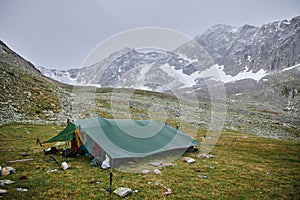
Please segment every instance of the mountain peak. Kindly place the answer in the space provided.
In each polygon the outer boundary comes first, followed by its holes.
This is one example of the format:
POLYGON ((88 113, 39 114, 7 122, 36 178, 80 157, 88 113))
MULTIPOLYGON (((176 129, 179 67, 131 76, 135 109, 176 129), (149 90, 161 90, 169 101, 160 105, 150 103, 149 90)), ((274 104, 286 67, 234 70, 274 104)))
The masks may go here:
POLYGON ((234 30, 238 27, 230 26, 232 25, 221 24, 217 24, 212 26, 206 31, 208 32, 213 31, 224 30, 229 31, 234 30))
POLYGON ((252 30, 258 31, 259 29, 260 28, 252 25, 246 24, 244 25, 239 28, 238 29, 237 31, 241 32, 245 31, 252 30))
POLYGON ((273 22, 257 27, 246 24, 234 31, 233 27, 224 25, 216 25, 212 27, 202 35, 198 35, 195 39, 200 45, 207 50, 216 64, 224 65, 225 72, 231 75, 236 75, 247 67, 247 69, 257 72, 262 69, 268 72, 272 72, 281 70, 290 66, 292 66, 300 62, 300 48, 299 37, 300 17, 298 16, 289 21, 285 20, 273 22))

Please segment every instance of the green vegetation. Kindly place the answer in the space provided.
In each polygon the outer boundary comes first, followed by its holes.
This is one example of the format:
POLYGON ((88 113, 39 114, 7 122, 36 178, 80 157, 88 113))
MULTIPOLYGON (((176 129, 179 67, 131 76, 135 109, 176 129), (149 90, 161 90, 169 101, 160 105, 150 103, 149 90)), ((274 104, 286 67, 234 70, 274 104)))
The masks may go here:
MULTIPOLYGON (((145 175, 118 171, 114 169, 113 188, 122 187, 128 187, 139 191, 130 195, 128 199, 300 199, 300 141, 267 139, 229 131, 223 133, 211 153, 216 158, 207 159, 198 158, 198 153, 189 153, 185 155, 196 159, 195 164, 187 164, 180 158, 174 162, 175 166, 162 169, 160 175, 151 174, 145 175), (167 197, 163 196, 164 189, 158 182, 171 189, 174 193, 167 197), (199 178, 198 175, 205 175, 209 178, 199 178)), ((33 125, 13 124, 0 127, 0 151, 1 155, 0 166, 13 166, 17 173, 0 179, 9 179, 17 182, 0 188, 9 190, 3 195, 3 199, 120 199, 114 194, 110 195, 105 191, 109 186, 109 170, 104 170, 90 165, 91 158, 84 156, 73 158, 66 158, 56 155, 58 161, 66 161, 72 168, 56 173, 47 173, 47 170, 58 168, 55 162, 43 153, 42 148, 35 143, 38 137, 42 142, 57 134, 63 127, 52 125, 33 125), (35 158, 31 161, 14 163, 6 163, 8 161, 24 158, 35 158), (19 187, 27 188, 29 192, 22 192, 15 190, 19 187), (21 152, 25 152, 29 155, 25 157, 19 156, 21 152), (23 176, 27 176, 27 180, 19 180, 23 176)), ((206 131, 198 129, 198 135, 203 136, 206 131)), ((193 128, 184 128, 190 135, 193 128)), ((171 119, 169 123, 176 123, 171 119)), ((45 148, 50 147, 49 143, 45 148)))

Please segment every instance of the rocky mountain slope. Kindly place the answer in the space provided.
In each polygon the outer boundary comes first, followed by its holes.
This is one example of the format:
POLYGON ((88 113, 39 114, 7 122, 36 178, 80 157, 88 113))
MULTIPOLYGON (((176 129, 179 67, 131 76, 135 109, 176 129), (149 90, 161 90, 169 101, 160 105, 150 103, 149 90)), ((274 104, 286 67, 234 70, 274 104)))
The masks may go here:
POLYGON ((299 63, 300 57, 300 15, 290 20, 277 21, 272 23, 266 24, 261 27, 256 27, 247 25, 237 28, 225 25, 216 25, 211 28, 201 35, 196 36, 194 39, 208 51, 216 63, 223 65, 226 73, 232 75, 236 75, 247 66, 248 70, 256 72, 262 69, 268 72, 272 72, 281 70, 299 63))
POLYGON ((202 46, 196 51, 195 45, 192 41, 182 45, 172 52, 139 52, 133 49, 126 48, 114 53, 102 61, 89 66, 84 67, 78 70, 72 70, 59 72, 51 70, 41 69, 44 74, 52 77, 57 80, 65 80, 66 83, 83 84, 96 84, 103 87, 114 87, 118 84, 124 87, 142 88, 146 88, 150 90, 162 91, 168 88, 173 89, 197 85, 199 79, 210 79, 216 75, 211 73, 214 71, 221 75, 221 81, 226 83, 249 78, 258 80, 267 75, 272 73, 277 72, 300 63, 300 15, 292 19, 274 22, 258 27, 247 25, 237 28, 227 25, 216 25, 212 27, 204 33, 195 37, 195 41, 202 46))
MULTIPOLYGON (((159 52, 150 52, 146 53, 137 51, 129 48, 126 48, 114 53, 107 58, 91 66, 85 67, 78 70, 77 73, 76 79, 72 79, 69 71, 70 79, 65 82, 82 85, 97 85, 101 87, 115 87, 138 88, 146 88, 150 90, 161 91, 160 87, 172 87, 191 86, 195 84, 195 81, 191 75, 197 71, 189 62, 173 52, 167 52, 163 53, 159 52), (177 80, 181 76, 192 77, 191 80, 177 80)), ((52 73, 53 70, 48 70, 44 68, 39 68, 45 75, 49 75, 58 81, 61 78, 52 73)))
POLYGON ((13 122, 33 122, 37 123, 53 121, 57 122, 60 121, 65 121, 64 110, 65 105, 62 101, 67 99, 68 93, 59 87, 56 82, 54 82, 43 76, 33 65, 11 50, 0 40, 0 94, 1 92, 0 101, 0 124, 3 124, 13 122))

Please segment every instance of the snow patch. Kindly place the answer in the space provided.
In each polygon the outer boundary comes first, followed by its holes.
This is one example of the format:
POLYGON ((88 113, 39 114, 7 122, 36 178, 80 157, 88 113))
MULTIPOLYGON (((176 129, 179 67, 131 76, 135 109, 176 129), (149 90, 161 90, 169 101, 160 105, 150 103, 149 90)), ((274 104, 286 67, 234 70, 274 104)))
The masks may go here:
POLYGON ((183 69, 178 70, 174 70, 174 66, 173 68, 168 64, 167 63, 165 64, 160 66, 160 70, 161 69, 168 74, 168 75, 184 85, 183 87, 192 87, 195 83, 195 79, 199 77, 199 73, 197 72, 192 73, 194 74, 188 75, 184 73, 183 74, 183 69))
POLYGON ((216 64, 217 65, 214 65, 199 74, 202 76, 202 77, 211 79, 212 80, 221 81, 225 83, 232 82, 239 80, 246 79, 253 79, 257 81, 267 75, 267 73, 266 71, 262 69, 255 73, 252 72, 252 70, 248 71, 248 67, 246 66, 244 71, 241 72, 235 76, 227 75, 224 71, 224 67, 225 66, 216 64))
POLYGON ((283 24, 289 25, 292 24, 288 21, 282 21, 283 24))
POLYGON ((149 91, 153 91, 154 90, 146 86, 142 85, 138 86, 133 88, 136 89, 137 89, 149 91))
POLYGON ((286 68, 282 70, 281 71, 281 72, 290 70, 300 66, 300 62, 299 64, 297 64, 291 67, 286 68))
POLYGON ((251 61, 251 56, 249 55, 248 54, 247 59, 250 63, 251 61))

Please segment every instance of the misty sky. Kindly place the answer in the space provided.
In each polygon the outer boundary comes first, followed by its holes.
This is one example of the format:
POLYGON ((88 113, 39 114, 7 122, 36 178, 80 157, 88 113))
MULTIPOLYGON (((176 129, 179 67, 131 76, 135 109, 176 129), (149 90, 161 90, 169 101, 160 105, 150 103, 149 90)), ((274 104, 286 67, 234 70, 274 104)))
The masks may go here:
POLYGON ((78 67, 83 61, 92 49, 111 36, 130 29, 146 27, 159 27, 166 28, 181 32, 192 38, 198 34, 202 33, 211 26, 217 24, 226 24, 238 27, 247 24, 258 26, 267 23, 279 20, 290 19, 295 16, 300 15, 300 0, 246 0, 188 0, 184 1, 168 0, 68 0, 59 0, 0 0, 0 39, 11 48, 22 56, 36 65, 51 68, 56 68, 65 69, 78 67))

